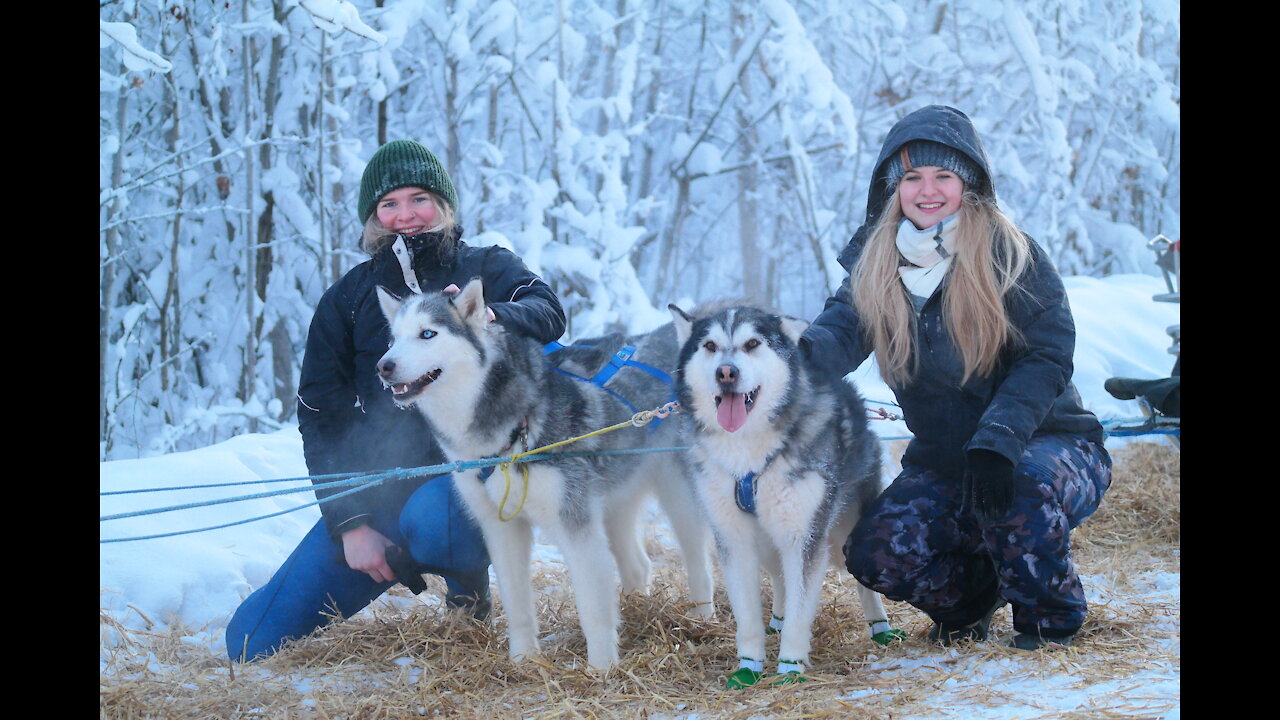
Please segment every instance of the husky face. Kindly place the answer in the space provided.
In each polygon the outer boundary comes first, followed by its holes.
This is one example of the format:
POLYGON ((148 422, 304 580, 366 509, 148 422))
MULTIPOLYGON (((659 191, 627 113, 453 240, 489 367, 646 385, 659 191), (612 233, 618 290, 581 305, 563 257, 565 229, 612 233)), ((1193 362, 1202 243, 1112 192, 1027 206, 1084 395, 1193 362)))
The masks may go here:
POLYGON ((479 280, 473 280, 456 296, 451 298, 445 295, 417 296, 401 301, 379 286, 377 290, 379 301, 391 331, 391 347, 376 365, 383 385, 391 390, 395 404, 406 407, 429 395, 442 401, 462 388, 472 387, 489 354, 485 348, 486 317, 482 286, 479 280))
POLYGON ((751 432, 765 429, 775 409, 786 403, 796 374, 790 364, 796 361, 797 342, 806 325, 803 321, 769 314, 750 307, 729 308, 702 319, 695 319, 676 306, 670 305, 677 334, 682 347, 678 367, 680 400, 705 430, 735 433, 745 427, 751 432))

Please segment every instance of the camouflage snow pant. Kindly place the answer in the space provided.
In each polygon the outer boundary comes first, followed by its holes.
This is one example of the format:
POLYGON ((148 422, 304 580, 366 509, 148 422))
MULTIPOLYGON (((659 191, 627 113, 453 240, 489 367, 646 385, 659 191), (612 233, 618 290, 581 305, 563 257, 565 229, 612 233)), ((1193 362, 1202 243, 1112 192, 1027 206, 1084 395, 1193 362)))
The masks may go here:
POLYGON ((982 528, 970 511, 961 512, 961 480, 919 467, 906 467, 891 485, 867 508, 845 544, 846 567, 860 582, 890 599, 907 602, 929 615, 934 622, 952 625, 969 624, 984 615, 1000 596, 1012 604, 1015 631, 1052 637, 1074 633, 1083 622, 1087 607, 1082 586, 1072 563, 1068 534, 1095 511, 1111 480, 1111 458, 1102 446, 1072 434, 1034 435, 1016 467, 1014 509, 1006 521, 982 528))

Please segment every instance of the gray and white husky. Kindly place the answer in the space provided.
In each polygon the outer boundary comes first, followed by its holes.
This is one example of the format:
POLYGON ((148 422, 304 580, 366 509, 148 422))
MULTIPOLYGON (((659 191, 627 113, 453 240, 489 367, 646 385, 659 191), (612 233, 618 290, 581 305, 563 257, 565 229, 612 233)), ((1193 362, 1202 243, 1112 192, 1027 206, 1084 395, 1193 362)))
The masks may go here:
MULTIPOLYGON (((561 551, 570 576, 590 666, 605 670, 618 662, 618 593, 614 572, 617 567, 625 591, 645 591, 651 566, 637 529, 645 493, 654 489, 672 522, 686 562, 695 614, 709 614, 712 589, 707 528, 693 506, 687 468, 682 470, 674 452, 633 455, 598 455, 538 461, 512 467, 509 474, 473 469, 455 472, 455 487, 481 528, 491 559, 508 624, 509 654, 517 660, 540 651, 531 573, 532 530, 538 525, 561 551)), ((572 438, 631 419, 633 412, 604 389, 554 371, 536 340, 505 332, 500 323, 488 323, 481 282, 477 278, 455 296, 416 295, 402 302, 380 288, 377 293, 391 330, 392 344, 377 366, 382 379, 400 406, 415 405, 428 421, 446 456, 452 460, 504 457, 572 438)), ((549 452, 577 453, 643 447, 654 433, 632 427, 592 437, 549 452)), ((648 404, 649 395, 632 401, 648 404)))
MULTIPOLYGON (((763 672, 766 630, 762 618, 759 571, 762 563, 773 582, 773 630, 780 630, 779 673, 802 673, 811 647, 812 627, 828 565, 842 566, 842 546, 864 507, 882 492, 879 443, 867 425, 864 403, 850 383, 818 377, 801 362, 797 342, 808 323, 746 306, 723 309, 696 318, 670 305, 681 347, 676 376, 677 397, 685 414, 691 416, 692 454, 700 470, 695 493, 712 527, 734 619, 740 668, 729 677, 729 688, 757 683, 763 672)), ((880 595, 859 584, 856 591, 875 640, 885 644, 901 633, 890 628, 880 595)))

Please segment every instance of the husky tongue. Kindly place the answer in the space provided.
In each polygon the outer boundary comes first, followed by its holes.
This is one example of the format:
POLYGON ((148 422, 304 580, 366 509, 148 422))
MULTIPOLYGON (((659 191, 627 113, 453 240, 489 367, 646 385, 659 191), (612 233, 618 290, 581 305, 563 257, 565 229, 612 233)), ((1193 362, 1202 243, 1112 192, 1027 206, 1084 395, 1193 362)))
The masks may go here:
POLYGON ((745 422, 747 412, 745 403, 746 393, 724 393, 717 409, 717 420, 722 427, 729 432, 736 432, 745 422))

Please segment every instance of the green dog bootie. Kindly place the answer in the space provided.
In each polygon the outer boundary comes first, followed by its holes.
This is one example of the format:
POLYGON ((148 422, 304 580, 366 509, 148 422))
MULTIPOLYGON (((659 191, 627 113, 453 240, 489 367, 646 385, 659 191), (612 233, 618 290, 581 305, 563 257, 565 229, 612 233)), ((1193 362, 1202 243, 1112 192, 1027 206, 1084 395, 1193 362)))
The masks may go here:
POLYGON ((901 630, 893 628, 890 626, 887 620, 876 620, 868 623, 871 629, 872 637, 873 641, 882 646, 887 646, 893 643, 905 640, 905 633, 901 630))
POLYGON ((753 660, 749 658, 740 658, 740 667, 728 677, 725 688, 731 690, 744 688, 757 684, 763 676, 763 661, 753 660))
POLYGON ((872 636, 873 641, 882 646, 888 646, 894 643, 904 641, 906 636, 904 631, 894 628, 882 632, 876 633, 872 636))

